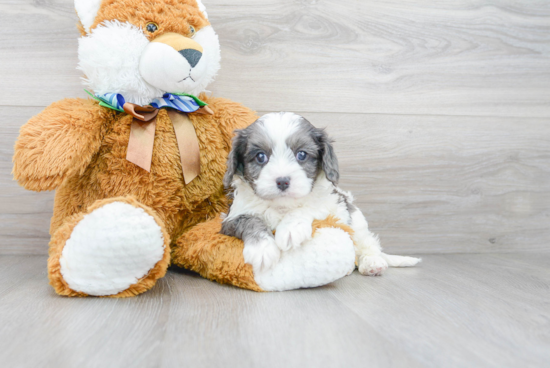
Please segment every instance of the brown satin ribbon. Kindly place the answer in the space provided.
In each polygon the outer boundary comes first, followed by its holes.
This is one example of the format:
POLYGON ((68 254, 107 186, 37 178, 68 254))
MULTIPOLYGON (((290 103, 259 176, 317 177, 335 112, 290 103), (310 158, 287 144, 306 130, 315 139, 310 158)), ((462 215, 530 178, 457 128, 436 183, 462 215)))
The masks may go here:
MULTIPOLYGON (((156 126, 156 120, 159 110, 151 106, 141 106, 129 103, 124 103, 123 110, 134 117, 131 127, 126 159, 147 171, 150 172, 151 166, 156 126)), ((198 138, 194 127, 187 114, 172 110, 168 110, 168 114, 173 124, 179 150, 183 174, 185 183, 188 184, 200 174, 200 151, 198 138)), ((211 109, 206 106, 196 112, 200 114, 213 114, 211 109)))
POLYGON ((124 111, 133 116, 134 118, 132 122, 131 127, 126 159, 149 172, 151 168, 154 140, 156 127, 156 118, 158 114, 158 110, 150 106, 143 107, 135 104, 125 103, 123 107, 124 111))
POLYGON ((185 184, 189 183, 200 174, 200 151, 198 138, 194 127, 188 115, 174 110, 169 110, 168 115, 172 122, 174 129, 179 149, 182 168, 184 176, 185 184))

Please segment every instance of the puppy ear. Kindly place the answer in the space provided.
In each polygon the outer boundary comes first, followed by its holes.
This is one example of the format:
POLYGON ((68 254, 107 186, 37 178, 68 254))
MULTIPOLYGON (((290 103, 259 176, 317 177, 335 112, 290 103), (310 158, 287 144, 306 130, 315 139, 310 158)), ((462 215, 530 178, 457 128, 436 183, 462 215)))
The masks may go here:
POLYGON ((229 154, 227 162, 227 170, 224 177, 223 182, 225 188, 229 189, 233 180, 234 175, 239 172, 242 173, 244 168, 244 154, 245 154, 248 141, 248 137, 245 130, 235 130, 236 135, 233 139, 232 144, 232 148, 229 154))
POLYGON ((102 0, 75 0, 75 9, 80 20, 83 26, 87 33, 90 33, 90 28, 93 24, 100 8, 102 0))
POLYGON ((321 163, 321 167, 325 174, 328 180, 332 182, 335 185, 337 185, 339 180, 339 169, 338 160, 332 145, 333 141, 328 136, 328 135, 324 129, 315 128, 315 133, 320 149, 321 163))

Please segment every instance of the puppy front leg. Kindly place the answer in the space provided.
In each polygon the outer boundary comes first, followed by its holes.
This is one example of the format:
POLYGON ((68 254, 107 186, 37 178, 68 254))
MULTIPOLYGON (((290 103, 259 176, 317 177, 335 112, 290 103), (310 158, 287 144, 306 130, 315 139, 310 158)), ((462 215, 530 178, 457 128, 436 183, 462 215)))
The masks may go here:
POLYGON ((288 213, 278 225, 276 229, 275 238, 277 246, 283 251, 298 247, 304 242, 312 238, 312 230, 313 216, 308 215, 304 210, 297 210, 288 213))
POLYGON ((241 215, 235 218, 225 220, 222 225, 221 233, 225 235, 232 236, 242 239, 244 243, 243 255, 245 262, 252 265, 255 272, 264 271, 272 267, 280 259, 280 251, 275 242, 274 236, 265 223, 260 217, 252 215, 241 215))
POLYGON ((358 208, 354 206, 351 214, 351 226, 354 231, 353 240, 355 245, 356 255, 356 264, 357 262, 359 272, 364 275, 375 276, 381 275, 388 267, 388 264, 382 256, 381 246, 378 237, 368 229, 368 224, 363 214, 358 208))

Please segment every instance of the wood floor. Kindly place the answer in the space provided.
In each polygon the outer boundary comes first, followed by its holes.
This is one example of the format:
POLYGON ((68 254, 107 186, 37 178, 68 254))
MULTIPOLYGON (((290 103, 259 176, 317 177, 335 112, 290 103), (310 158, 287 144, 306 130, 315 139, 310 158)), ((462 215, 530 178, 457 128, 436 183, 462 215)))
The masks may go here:
POLYGON ((550 359, 550 255, 504 254, 465 255, 425 255, 421 267, 408 269, 390 269, 383 277, 367 278, 357 273, 321 288, 278 293, 257 293, 219 285, 191 274, 172 271, 148 293, 129 299, 70 299, 57 296, 48 285, 44 256, 0 256, 0 367, 9 367, 361 367, 546 367, 550 359))

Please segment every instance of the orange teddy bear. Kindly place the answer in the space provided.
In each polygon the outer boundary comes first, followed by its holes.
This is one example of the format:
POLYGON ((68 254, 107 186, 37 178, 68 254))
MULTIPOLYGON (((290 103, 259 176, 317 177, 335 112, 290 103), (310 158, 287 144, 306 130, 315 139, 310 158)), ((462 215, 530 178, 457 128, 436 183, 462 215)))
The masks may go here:
MULTIPOLYGON (((53 104, 23 126, 15 148, 13 175, 22 186, 33 191, 57 190, 50 232, 51 236, 48 269, 51 284, 58 294, 68 296, 104 296, 125 297, 139 294, 149 289, 163 276, 171 263, 197 272, 210 279, 257 291, 266 290, 256 280, 251 266, 244 263, 242 241, 219 234, 221 223, 219 215, 229 207, 222 183, 234 129, 245 128, 257 119, 255 113, 242 105, 225 99, 208 97, 203 92, 219 69, 220 53, 218 38, 208 20, 206 11, 200 0, 160 0, 153 3, 145 0, 75 0, 75 8, 80 19, 79 68, 86 76, 85 83, 94 99, 66 99, 53 104)), ((347 228, 329 219, 313 227, 333 227, 335 244, 351 244, 347 228)), ((320 283, 328 283, 350 272, 349 265, 335 270, 320 283)), ((288 288, 318 286, 303 275, 288 288)), ((310 270, 320 273, 326 270, 310 270)))

